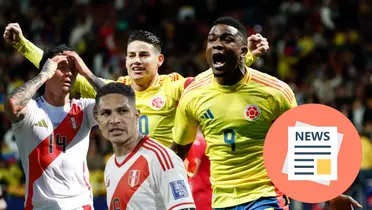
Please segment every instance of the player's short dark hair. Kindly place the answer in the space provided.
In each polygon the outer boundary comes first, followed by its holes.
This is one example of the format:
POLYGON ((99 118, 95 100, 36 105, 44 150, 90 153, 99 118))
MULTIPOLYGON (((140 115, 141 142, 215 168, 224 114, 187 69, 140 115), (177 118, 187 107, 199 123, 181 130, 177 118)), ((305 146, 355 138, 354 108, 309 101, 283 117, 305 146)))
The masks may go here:
POLYGON ((136 30, 138 31, 133 31, 129 36, 127 45, 134 41, 142 41, 152 45, 161 52, 162 44, 160 38, 153 33, 148 31, 140 30, 136 30))
POLYGON ((46 61, 50 58, 56 57, 55 56, 63 53, 63 51, 73 51, 72 49, 68 47, 64 44, 62 44, 57 46, 56 46, 52 48, 45 52, 44 53, 41 60, 39 64, 39 69, 40 71, 43 67, 46 61))
POLYGON ((100 88, 97 92, 95 100, 96 104, 96 108, 98 105, 101 97, 102 97, 109 94, 119 94, 124 96, 128 98, 129 102, 136 104, 135 103, 135 93, 133 89, 129 86, 122 83, 116 82, 113 82, 109 83, 100 88))
POLYGON ((248 34, 246 29, 245 28, 242 23, 241 23, 237 20, 229 16, 224 16, 219 18, 213 22, 213 26, 220 24, 223 24, 234 27, 235 28, 239 31, 241 36, 243 37, 243 42, 245 46, 247 43, 248 34))

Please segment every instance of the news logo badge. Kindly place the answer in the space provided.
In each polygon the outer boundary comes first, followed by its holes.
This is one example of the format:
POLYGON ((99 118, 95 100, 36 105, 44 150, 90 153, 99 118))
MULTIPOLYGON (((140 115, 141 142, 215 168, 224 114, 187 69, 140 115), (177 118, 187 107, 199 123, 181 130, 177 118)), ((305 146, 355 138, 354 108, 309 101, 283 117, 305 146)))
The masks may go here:
POLYGON ((288 129, 288 155, 289 159, 288 164, 288 180, 307 180, 312 181, 325 180, 323 181, 332 180, 337 180, 337 127, 318 127, 314 126, 310 127, 296 126, 290 126, 288 129))
POLYGON ((308 203, 318 203, 328 201, 338 196, 346 191, 354 181, 358 174, 361 166, 362 154, 360 138, 359 134, 352 122, 342 113, 331 107, 319 104, 305 104, 293 108, 287 111, 277 118, 271 126, 266 136, 264 144, 264 165, 267 173, 274 186, 280 191, 295 200, 308 203))

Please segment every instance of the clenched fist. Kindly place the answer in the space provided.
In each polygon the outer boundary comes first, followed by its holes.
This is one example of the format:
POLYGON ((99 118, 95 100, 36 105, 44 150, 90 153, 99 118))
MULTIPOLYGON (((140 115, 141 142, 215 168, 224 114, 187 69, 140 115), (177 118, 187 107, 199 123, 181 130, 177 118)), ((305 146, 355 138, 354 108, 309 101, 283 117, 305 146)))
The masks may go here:
POLYGON ((257 33, 257 34, 252 35, 247 38, 248 47, 251 52, 254 56, 259 57, 268 52, 269 48, 269 44, 266 38, 265 38, 260 34, 257 33))
POLYGON ((4 39, 9 43, 13 45, 20 41, 23 36, 23 34, 20 25, 17 23, 9 23, 5 29, 3 36, 4 39))

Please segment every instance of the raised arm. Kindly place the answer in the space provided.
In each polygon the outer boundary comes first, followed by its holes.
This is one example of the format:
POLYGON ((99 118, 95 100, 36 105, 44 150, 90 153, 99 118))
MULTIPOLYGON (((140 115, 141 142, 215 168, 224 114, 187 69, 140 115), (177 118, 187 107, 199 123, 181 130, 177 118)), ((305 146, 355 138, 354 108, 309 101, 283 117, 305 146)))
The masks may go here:
POLYGON ((9 24, 8 24, 4 31, 3 38, 16 49, 31 62, 38 68, 43 55, 43 50, 42 50, 36 46, 31 42, 24 37, 20 26, 18 23, 11 23, 9 24))
POLYGON ((64 51, 64 53, 70 60, 74 61, 74 63, 77 69, 78 73, 87 79, 90 84, 95 90, 97 93, 97 90, 106 84, 106 83, 99 78, 94 75, 86 65, 82 59, 76 52, 70 51, 64 51))
MULTIPOLYGON (((18 23, 9 23, 4 32, 3 38, 16 49, 31 62, 38 68, 44 52, 39 48, 23 36, 22 29, 18 23)), ((86 78, 81 75, 78 75, 75 84, 74 84, 72 92, 76 92, 80 93, 81 97, 86 98, 94 98, 96 93, 95 90, 86 79, 86 78)), ((107 80, 99 78, 106 83, 113 82, 112 80, 107 80)))
POLYGON ((5 102, 5 113, 9 120, 14 123, 20 121, 24 118, 25 108, 26 106, 35 94, 38 89, 49 79, 53 76, 55 72, 59 62, 67 59, 66 56, 56 56, 52 60, 48 59, 48 60, 43 67, 42 71, 38 75, 32 79, 28 81, 14 90, 9 94, 5 102))
POLYGON ((247 39, 248 48, 249 50, 244 59, 244 62, 246 66, 250 66, 255 62, 256 62, 259 57, 266 53, 269 49, 269 44, 266 38, 259 34, 256 34, 249 36, 247 39))

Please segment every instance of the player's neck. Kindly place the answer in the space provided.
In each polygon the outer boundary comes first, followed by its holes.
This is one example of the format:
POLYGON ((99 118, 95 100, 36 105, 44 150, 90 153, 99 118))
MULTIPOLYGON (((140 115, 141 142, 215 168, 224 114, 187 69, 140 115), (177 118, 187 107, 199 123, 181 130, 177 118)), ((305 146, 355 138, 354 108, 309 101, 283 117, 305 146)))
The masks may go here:
POLYGON ((151 77, 149 81, 142 84, 135 83, 137 82, 135 81, 134 80, 131 84, 131 87, 136 91, 143 91, 149 88, 157 79, 159 75, 158 74, 157 72, 156 74, 155 74, 151 77))
POLYGON ((122 156, 126 155, 133 151, 141 140, 142 140, 143 136, 139 135, 135 135, 132 139, 130 139, 124 143, 116 143, 112 142, 113 149, 115 156, 119 157, 122 156))
POLYGON ((246 72, 246 70, 244 66, 239 66, 238 69, 235 70, 234 73, 229 73, 221 77, 215 77, 216 82, 220 85, 229 86, 237 84, 237 83, 243 79, 246 72))
POLYGON ((63 106, 68 103, 69 103, 69 94, 65 94, 61 95, 55 94, 54 92, 47 89, 46 89, 44 94, 43 96, 46 102, 53 106, 63 106))

